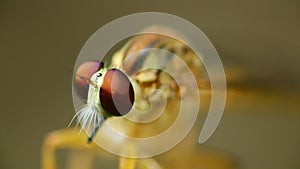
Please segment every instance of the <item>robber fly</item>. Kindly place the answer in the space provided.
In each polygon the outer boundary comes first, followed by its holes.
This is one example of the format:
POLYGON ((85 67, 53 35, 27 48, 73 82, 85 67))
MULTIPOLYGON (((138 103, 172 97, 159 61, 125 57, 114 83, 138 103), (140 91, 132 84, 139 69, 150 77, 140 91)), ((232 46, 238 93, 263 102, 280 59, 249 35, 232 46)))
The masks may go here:
MULTIPOLYGON (((144 70, 141 69, 142 65, 148 58, 157 57, 151 50, 142 53, 133 57, 124 65, 121 64, 127 57, 138 51, 153 48, 165 50, 180 57, 198 77, 199 71, 200 61, 193 51, 180 41, 163 35, 146 33, 132 37, 121 49, 114 53, 109 64, 98 61, 87 61, 79 66, 75 73, 74 81, 78 94, 86 101, 86 105, 76 113, 73 119, 77 117, 78 121, 85 130, 89 131, 89 136, 87 142, 90 143, 99 129, 106 119, 115 116, 123 116, 129 113, 134 105, 142 107, 145 106, 144 101, 146 103, 152 89, 162 89, 168 98, 171 98, 178 94, 178 87, 173 79, 169 77, 164 71, 154 69, 144 70), (121 106, 117 107, 114 101, 116 100, 121 106), (112 79, 116 79, 114 83, 112 79)), ((184 75, 177 63, 172 61, 172 57, 168 57, 169 61, 173 66, 176 73, 184 75)))

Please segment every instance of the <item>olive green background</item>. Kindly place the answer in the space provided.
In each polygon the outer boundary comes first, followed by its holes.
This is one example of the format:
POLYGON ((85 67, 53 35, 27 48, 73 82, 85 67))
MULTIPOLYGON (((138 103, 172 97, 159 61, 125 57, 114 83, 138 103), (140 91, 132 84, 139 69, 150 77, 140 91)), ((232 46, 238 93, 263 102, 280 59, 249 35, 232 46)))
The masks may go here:
POLYGON ((300 50, 300 3, 296 0, 252 0, 244 1, 234 0, 206 1, 160 0, 108 1, 86 1, 66 0, 40 1, 36 0, 18 1, 0 0, 0 49, 1 61, 0 69, 1 89, 0 165, 0 169, 40 169, 40 154, 43 137, 50 131, 66 127, 74 114, 71 89, 73 66, 80 50, 87 39, 100 27, 113 20, 125 15, 138 12, 153 11, 170 13, 186 19, 199 27, 210 39, 218 51, 228 76, 233 75, 232 71, 239 71, 246 72, 247 76, 243 76, 241 82, 237 80, 231 83, 231 88, 241 89, 242 92, 228 94, 227 106, 221 123, 214 135, 204 144, 232 153, 244 169, 265 169, 300 168, 300 127, 299 100, 300 50))

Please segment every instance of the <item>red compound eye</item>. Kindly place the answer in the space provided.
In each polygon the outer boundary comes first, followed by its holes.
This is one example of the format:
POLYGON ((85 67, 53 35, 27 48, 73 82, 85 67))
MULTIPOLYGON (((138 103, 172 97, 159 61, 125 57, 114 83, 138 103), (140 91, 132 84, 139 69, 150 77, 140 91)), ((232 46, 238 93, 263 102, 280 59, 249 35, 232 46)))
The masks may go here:
POLYGON ((104 80, 102 85, 100 89, 100 99, 101 105, 106 112, 112 115, 117 116, 121 116, 127 114, 131 109, 134 102, 134 93, 132 85, 130 81, 126 75, 124 73, 117 69, 111 69, 109 70, 108 70, 104 77, 104 80))
POLYGON ((96 72, 103 67, 103 63, 98 61, 87 61, 80 65, 76 71, 75 78, 75 87, 78 93, 82 98, 86 100, 87 98, 89 88, 89 84, 87 80, 90 80, 91 76, 96 72))

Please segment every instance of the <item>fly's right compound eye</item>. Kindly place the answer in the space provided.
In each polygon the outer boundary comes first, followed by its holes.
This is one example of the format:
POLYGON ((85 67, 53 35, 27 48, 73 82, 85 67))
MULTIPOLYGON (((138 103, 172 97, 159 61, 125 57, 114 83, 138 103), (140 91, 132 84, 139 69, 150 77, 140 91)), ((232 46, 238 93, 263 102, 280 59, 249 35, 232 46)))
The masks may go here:
POLYGON ((89 87, 89 81, 93 74, 103 67, 103 63, 99 61, 88 61, 81 64, 76 71, 75 76, 75 86, 79 95, 85 100, 87 100, 87 98, 89 87))
POLYGON ((103 82, 101 86, 99 95, 100 99, 101 105, 106 112, 107 113, 111 116, 122 116, 128 113, 131 109, 134 102, 134 92, 133 87, 129 79, 126 74, 121 71, 117 69, 110 69, 105 74, 103 82))

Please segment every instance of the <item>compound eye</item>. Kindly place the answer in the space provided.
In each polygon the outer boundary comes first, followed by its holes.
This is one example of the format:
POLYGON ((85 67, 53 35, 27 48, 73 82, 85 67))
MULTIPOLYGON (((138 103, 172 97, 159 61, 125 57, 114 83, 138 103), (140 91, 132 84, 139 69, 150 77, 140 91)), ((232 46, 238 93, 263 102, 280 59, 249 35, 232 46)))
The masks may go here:
POLYGON ((134 92, 133 87, 131 83, 126 74, 117 69, 112 69, 108 70, 104 77, 104 80, 100 89, 100 99, 101 105, 106 112, 114 116, 122 116, 128 113, 131 109, 134 102, 134 92))
POLYGON ((81 64, 76 71, 74 81, 75 79, 75 88, 78 94, 85 100, 87 100, 88 91, 89 89, 89 85, 88 80, 90 80, 91 76, 96 72, 103 67, 103 63, 99 61, 88 61, 81 64))

